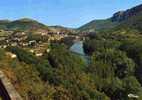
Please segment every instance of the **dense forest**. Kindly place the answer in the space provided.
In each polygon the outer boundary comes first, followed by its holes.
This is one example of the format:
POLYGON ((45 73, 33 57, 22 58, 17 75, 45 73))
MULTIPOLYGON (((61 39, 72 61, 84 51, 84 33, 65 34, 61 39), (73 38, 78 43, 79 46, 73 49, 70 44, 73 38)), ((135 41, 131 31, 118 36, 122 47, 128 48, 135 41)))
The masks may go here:
POLYGON ((124 11, 119 12, 114 14, 111 18, 106 20, 108 20, 115 25, 109 24, 111 28, 105 23, 101 23, 102 26, 105 26, 105 28, 99 27, 98 31, 89 35, 86 39, 84 43, 84 50, 87 54, 91 56, 91 62, 88 68, 88 72, 91 73, 92 76, 94 80, 97 90, 104 93, 112 100, 141 100, 142 98, 142 77, 141 79, 142 73, 142 37, 141 33, 142 29, 141 30, 142 9, 141 11, 142 4, 131 9, 124 11))
POLYGON ((91 56, 91 62, 88 68, 87 67, 87 72, 91 75, 94 80, 97 90, 106 94, 112 100, 130 100, 129 95, 129 94, 133 94, 139 96, 139 100, 141 100, 142 92, 142 80, 141 76, 142 70, 141 66, 142 50, 142 40, 140 35, 135 37, 130 37, 123 35, 119 36, 122 38, 117 38, 118 36, 113 35, 109 35, 105 33, 101 34, 90 35, 86 40, 84 43, 84 48, 86 53, 91 56))

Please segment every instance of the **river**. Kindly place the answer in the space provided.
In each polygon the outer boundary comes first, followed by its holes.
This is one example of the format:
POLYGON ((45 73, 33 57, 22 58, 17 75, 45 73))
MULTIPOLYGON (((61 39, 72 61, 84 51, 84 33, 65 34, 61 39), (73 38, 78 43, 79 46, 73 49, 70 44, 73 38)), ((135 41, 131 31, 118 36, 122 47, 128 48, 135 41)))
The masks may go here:
POLYGON ((80 56, 82 58, 83 58, 84 61, 88 64, 90 60, 89 59, 90 57, 85 54, 83 47, 83 41, 79 41, 77 42, 76 42, 71 46, 70 51, 71 51, 76 54, 80 56))

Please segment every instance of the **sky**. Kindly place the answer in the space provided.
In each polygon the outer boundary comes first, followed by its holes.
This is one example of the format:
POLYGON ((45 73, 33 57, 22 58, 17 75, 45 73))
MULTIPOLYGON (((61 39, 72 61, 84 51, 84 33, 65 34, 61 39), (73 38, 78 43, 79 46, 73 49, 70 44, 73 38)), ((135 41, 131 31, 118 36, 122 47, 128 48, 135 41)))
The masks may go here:
POLYGON ((133 7, 137 5, 142 4, 142 0, 1 0, 0 3, 0 19, 5 19, 14 20, 22 18, 31 18, 50 26, 53 25, 60 25, 68 27, 76 28, 79 27, 84 24, 87 23, 92 20, 97 19, 104 19, 110 17, 116 12, 121 10, 125 10, 129 8, 133 7))

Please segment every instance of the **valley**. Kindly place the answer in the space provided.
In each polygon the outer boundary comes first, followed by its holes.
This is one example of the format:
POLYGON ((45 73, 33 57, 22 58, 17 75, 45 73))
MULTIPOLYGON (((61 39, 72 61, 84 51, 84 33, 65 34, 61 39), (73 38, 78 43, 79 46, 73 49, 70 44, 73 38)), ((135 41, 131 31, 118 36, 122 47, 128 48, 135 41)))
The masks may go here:
MULTIPOLYGON (((110 18, 98 20, 94 20, 78 28, 69 28, 58 25, 53 26, 49 26, 41 23, 35 20, 27 18, 20 19, 12 21, 8 20, 0 20, 0 71, 2 71, 10 81, 18 94, 25 100, 142 100, 142 4, 139 5, 124 11, 119 11, 113 14, 110 18)), ((2 92, 0 97, 3 97, 2 92)), ((0 87, 1 90, 4 87, 0 87)))

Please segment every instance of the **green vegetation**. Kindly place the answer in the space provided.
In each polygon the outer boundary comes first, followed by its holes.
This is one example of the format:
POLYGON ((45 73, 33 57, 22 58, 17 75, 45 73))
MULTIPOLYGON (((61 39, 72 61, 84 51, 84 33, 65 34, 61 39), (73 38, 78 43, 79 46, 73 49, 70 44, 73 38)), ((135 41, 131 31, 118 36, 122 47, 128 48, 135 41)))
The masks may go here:
MULTIPOLYGON (((129 12, 125 11, 119 15, 119 13, 116 14, 118 14, 111 18, 113 22, 117 22, 114 27, 104 29, 102 28, 105 24, 103 23, 102 27, 101 26, 99 32, 97 26, 98 23, 96 23, 96 30, 98 32, 92 35, 91 33, 86 39, 84 43, 84 49, 86 53, 92 57, 90 66, 88 67, 87 72, 91 74, 95 81, 94 81, 98 91, 103 92, 109 97, 113 100, 129 100, 131 100, 134 96, 136 100, 141 100, 142 98, 142 77, 141 79, 142 73, 142 43, 142 37, 141 33, 142 29, 141 27, 142 23, 141 22, 142 18, 141 5, 140 6, 130 9, 129 12), (130 94, 132 95, 133 93, 133 97, 130 98, 130 94)), ((95 31, 95 28, 91 27, 94 29, 95 31)))
MULTIPOLYGON (((79 56, 69 50, 70 44, 71 46, 75 37, 67 37, 63 39, 59 42, 57 41, 48 43, 47 38, 38 34, 32 34, 35 32, 43 32, 48 31, 49 27, 30 19, 23 19, 15 21, 0 21, 0 29, 9 30, 16 30, 16 32, 27 31, 27 38, 24 42, 35 40, 35 41, 47 44, 50 49, 45 46, 44 50, 48 49, 50 51, 48 53, 43 51, 43 55, 39 57, 39 56, 33 54, 35 47, 28 47, 24 48, 19 46, 15 47, 14 46, 4 49, 0 49, 0 68, 7 76, 11 81, 24 100, 142 100, 142 33, 142 12, 138 5, 138 7, 130 9, 129 11, 120 12, 116 13, 113 17, 105 20, 96 20, 78 29, 80 33, 81 32, 96 32, 86 36, 83 45, 84 50, 87 56, 89 56, 89 63, 86 64, 84 60, 79 56), (16 58, 11 57, 16 53, 16 58), (43 31, 38 31, 41 29, 43 31)), ((57 31, 68 33, 74 30, 66 28, 59 26, 53 26, 49 28, 54 32, 59 32, 57 31)), ((2 31, 1 35, 6 34, 2 31)))
MULTIPOLYGON (((123 37, 116 38, 114 34, 101 33, 101 34, 92 35, 88 37, 84 43, 84 49, 87 54, 91 56, 90 62, 87 66, 83 59, 76 55, 70 52, 66 46, 61 44, 55 43, 50 46, 51 50, 49 53, 45 53, 41 58, 35 56, 29 52, 19 47, 11 47, 7 49, 9 51, 17 55, 17 59, 13 59, 12 61, 8 61, 3 65, 4 62, 2 58, 0 65, 3 70, 8 65, 9 73, 14 73, 12 80, 12 82, 18 81, 15 86, 23 98, 27 98, 29 100, 36 98, 36 100, 120 100, 118 99, 124 100, 128 100, 130 99, 129 95, 131 94, 137 96, 138 96, 138 100, 141 100, 142 96, 142 87, 141 70, 142 72, 141 63, 141 54, 142 50, 141 37, 137 36, 134 38, 128 37, 123 34, 123 37)), ((1 57, 4 57, 3 53, 1 53, 1 57)))
POLYGON ((118 22, 114 22, 110 20, 112 19, 107 19, 103 20, 104 19, 100 20, 95 20, 88 23, 84 25, 79 28, 78 29, 79 32, 97 32, 103 30, 109 29, 113 28, 119 24, 118 22))
MULTIPOLYGON (((115 21, 119 23, 120 24, 115 24, 116 26, 111 28, 107 28, 98 32, 94 34, 90 34, 86 39, 84 43, 84 49, 86 53, 92 57, 90 66, 87 71, 91 74, 95 81, 94 81, 98 91, 103 92, 109 97, 113 100, 120 100, 118 99, 125 100, 130 100, 129 94, 134 94, 132 95, 137 96, 137 100, 141 100, 142 98, 142 77, 141 79, 142 73, 142 37, 141 32, 142 30, 141 25, 142 15, 141 10, 136 9, 138 10, 132 8, 129 12, 132 16, 128 16, 130 17, 125 19, 122 19, 119 22, 116 15, 114 19, 112 16, 113 21, 115 22, 115 21), (135 15, 133 16, 131 10, 135 11, 136 10, 135 15)), ((125 16, 125 15, 121 14, 120 16, 118 12, 119 17, 118 18, 118 19, 126 17, 125 16)), ((97 31, 97 26, 96 29, 97 31)))
POLYGON ((11 22, 8 20, 0 20, 0 29, 7 29, 6 25, 7 25, 11 22))
POLYGON ((98 98, 102 100, 110 100, 109 97, 102 93, 97 90, 96 85, 93 78, 88 74, 84 60, 78 56, 72 53, 68 50, 66 46, 58 44, 54 44, 52 45, 51 46, 51 52, 47 54, 48 53, 44 53, 44 56, 40 58, 40 59, 27 51, 21 48, 17 47, 13 47, 6 49, 9 51, 17 55, 17 59, 9 59, 11 58, 6 59, 2 59, 0 64, 1 68, 1 69, 6 70, 10 78, 14 83, 16 82, 15 86, 23 98, 30 100, 36 99, 37 100, 98 100, 98 98), (11 76, 10 73, 14 73, 11 76))
POLYGON ((141 35, 136 35, 135 33, 131 34, 128 33, 124 34, 119 33, 121 34, 108 33, 104 32, 105 33, 97 33, 94 35, 90 35, 86 40, 84 43, 84 49, 86 53, 92 57, 91 62, 91 63, 88 68, 87 66, 87 71, 92 77, 93 78, 98 91, 103 92, 109 97, 113 100, 118 100, 120 99, 125 100, 129 100, 128 94, 133 94, 139 96, 138 100, 141 100, 142 94, 142 80, 141 76, 142 71, 141 64, 142 52, 142 48, 141 35))
POLYGON ((16 31, 21 31, 28 32, 39 33, 37 32, 42 33, 49 33, 47 32, 54 33, 59 33, 57 32, 69 34, 71 33, 75 33, 76 32, 75 29, 68 28, 61 26, 48 26, 37 21, 32 19, 26 18, 21 19, 12 21, 6 20, 0 20, 0 28, 1 30, 16 31))
POLYGON ((13 21, 7 24, 4 24, 7 29, 10 30, 16 30, 27 31, 33 29, 48 29, 46 25, 45 27, 45 25, 38 22, 34 20, 26 18, 22 19, 14 21, 13 21))
POLYGON ((57 32, 69 34, 69 33, 72 34, 70 33, 75 33, 75 30, 70 28, 62 27, 64 26, 60 26, 56 25, 58 26, 49 26, 49 27, 53 32, 57 33, 57 32))
POLYGON ((140 38, 136 39, 129 40, 129 39, 124 41, 123 45, 120 46, 120 49, 127 52, 127 55, 134 60, 137 65, 136 70, 136 75, 141 84, 142 84, 142 77, 141 79, 142 71, 142 66, 141 68, 142 64, 142 41, 141 43, 142 39, 140 38))

